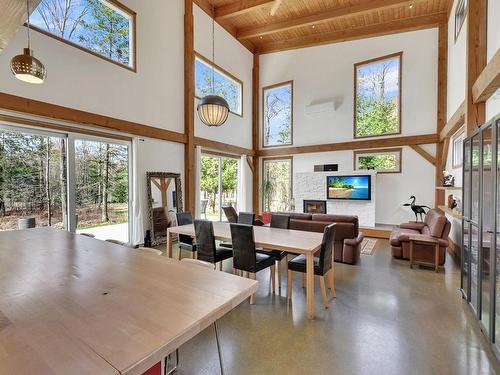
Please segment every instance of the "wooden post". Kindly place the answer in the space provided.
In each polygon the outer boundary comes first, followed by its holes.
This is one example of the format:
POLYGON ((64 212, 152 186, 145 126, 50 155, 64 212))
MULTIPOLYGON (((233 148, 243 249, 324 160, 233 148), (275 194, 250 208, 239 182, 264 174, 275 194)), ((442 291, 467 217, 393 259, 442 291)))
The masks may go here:
POLYGON ((184 113, 184 123, 186 139, 184 158, 184 162, 185 168, 184 172, 185 198, 185 209, 191 212, 195 215, 195 153, 194 134, 194 27, 193 4, 193 0, 185 0, 184 29, 184 113))
MULTIPOLYGON (((438 38, 438 97, 437 120, 437 134, 439 134, 446 124, 447 120, 447 73, 448 51, 448 24, 443 22, 439 25, 438 38)), ((435 172, 436 186, 440 186, 442 183, 442 171, 446 168, 447 152, 447 147, 444 147, 443 141, 436 144, 436 155, 435 172)), ((435 206, 443 205, 445 202, 445 193, 443 190, 435 189, 435 206)))
POLYGON ((487 0, 475 0, 469 2, 468 6, 466 54, 466 69, 467 73, 466 84, 466 110, 465 114, 466 130, 467 135, 471 134, 477 127, 482 125, 486 120, 486 111, 484 102, 474 104, 472 88, 477 79, 485 67, 487 62, 487 51, 486 47, 487 31, 487 20, 486 16, 487 0))
POLYGON ((253 96, 252 117, 252 123, 253 149, 254 155, 252 160, 253 168, 253 190, 252 194, 253 204, 253 212, 258 215, 260 213, 259 186, 259 159, 258 154, 260 142, 259 141, 260 130, 259 125, 259 115, 260 81, 260 66, 259 55, 255 54, 254 53, 253 66, 252 95, 253 96))

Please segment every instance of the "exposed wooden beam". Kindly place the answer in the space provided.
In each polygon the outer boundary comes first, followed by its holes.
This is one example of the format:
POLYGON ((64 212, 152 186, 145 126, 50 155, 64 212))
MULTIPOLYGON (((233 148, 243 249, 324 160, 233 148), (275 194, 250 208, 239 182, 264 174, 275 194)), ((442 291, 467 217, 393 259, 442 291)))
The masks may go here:
POLYGON ((466 103, 465 120, 467 127, 467 135, 471 134, 474 130, 485 122, 486 118, 486 110, 484 102, 474 103, 473 94, 473 86, 483 70, 486 66, 487 60, 487 16, 487 0, 476 0, 468 2, 467 32, 466 51, 466 70, 467 74, 466 79, 466 103))
POLYGON ((414 3, 419 0, 364 0, 363 2, 340 7, 327 11, 323 11, 305 16, 291 18, 280 22, 272 23, 263 26, 251 27, 239 30, 237 33, 237 39, 242 40, 257 37, 302 27, 316 25, 348 16, 353 16, 388 8, 408 5, 414 3))
POLYGON ((473 98, 474 103, 484 102, 496 92, 500 87, 500 47, 491 60, 487 64, 475 82, 472 88, 473 98))
MULTIPOLYGON (((27 18, 26 2, 18 0, 0 0, 0 12, 2 15, 0 18, 0 51, 2 51, 19 28, 23 25, 27 18)), ((32 0, 30 3, 30 10, 31 12, 37 7, 41 0, 32 0)))
POLYGON ((195 183, 195 153, 194 130, 194 64, 194 27, 193 4, 193 0, 184 0, 185 7, 184 22, 184 130, 186 138, 186 143, 184 149, 184 170, 185 200, 185 210, 191 212, 195 215, 196 202, 195 183))
POLYGON ((203 148, 210 150, 214 150, 236 155, 247 155, 251 156, 254 154, 252 149, 250 149, 225 143, 198 137, 194 137, 194 144, 203 148))
POLYGON ((307 153, 327 152, 348 150, 367 149, 372 149, 389 147, 408 146, 422 144, 433 144, 439 142, 439 138, 438 134, 423 134, 423 135, 391 137, 367 139, 352 141, 335 143, 304 146, 283 147, 259 150, 259 157, 282 156, 307 153))
POLYGON ((436 166, 436 158, 430 154, 424 149, 419 145, 410 145, 410 147, 426 160, 434 166, 436 166))
POLYGON ((253 60, 252 94, 252 141, 255 154, 252 161, 253 167, 252 192, 253 212, 258 214, 260 211, 260 191, 259 160, 258 153, 260 145, 260 134, 259 113, 260 105, 259 107, 260 91, 260 59, 259 55, 254 55, 253 60))
POLYGON ((67 121, 77 124, 96 126, 100 128, 122 132, 134 135, 159 139, 180 143, 186 143, 186 138, 184 134, 138 123, 83 111, 48 103, 12 95, 4 93, 0 93, 0 108, 7 110, 55 119, 67 121))
POLYGON ((424 29, 436 27, 446 19, 446 13, 442 12, 429 15, 393 21, 355 28, 351 28, 339 31, 324 34, 312 35, 294 39, 275 41, 277 42, 264 43, 256 47, 256 53, 261 54, 320 45, 373 37, 397 33, 424 29))
POLYGON ((270 6, 275 0, 239 0, 216 8, 215 15, 217 21, 223 20, 232 17, 238 16, 252 11, 263 7, 270 6))
POLYGON ((443 128, 440 132, 440 141, 450 137, 454 134, 464 125, 465 121, 465 111, 466 105, 464 100, 443 128))

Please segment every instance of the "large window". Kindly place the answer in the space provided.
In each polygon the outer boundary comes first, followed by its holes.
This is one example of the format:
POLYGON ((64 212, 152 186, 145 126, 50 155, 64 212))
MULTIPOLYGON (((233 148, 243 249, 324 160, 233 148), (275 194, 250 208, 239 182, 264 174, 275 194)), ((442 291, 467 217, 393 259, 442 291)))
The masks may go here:
POLYGON ((262 188, 263 210, 273 212, 287 211, 291 209, 292 199, 292 158, 284 158, 280 159, 263 159, 263 175, 262 188))
POLYGON ((402 52, 391 55, 355 64, 354 91, 354 137, 364 137, 378 136, 401 133, 401 66, 402 52))
POLYGON ((33 28, 77 47, 81 48, 115 63, 135 69, 135 50, 134 33, 135 13, 115 0, 42 0, 30 18, 33 28))
POLYGON ((238 211, 237 203, 238 181, 238 168, 239 160, 235 158, 223 156, 216 154, 207 154, 202 155, 200 163, 200 188, 201 192, 200 197, 201 218, 215 221, 225 221, 226 219, 221 206, 232 206, 238 211))
POLYGON ((458 37, 460 33, 462 27, 467 14, 468 5, 468 1, 466 0, 459 0, 455 10, 455 42, 458 37))
POLYGON ((195 96, 199 99, 205 96, 213 93, 222 97, 229 103, 230 112, 239 116, 243 116, 243 106, 242 102, 243 90, 243 83, 232 75, 216 65, 212 73, 212 62, 198 54, 195 55, 195 96))
POLYGON ((283 83, 263 88, 263 147, 291 145, 293 142, 293 81, 283 83))
POLYGON ((380 173, 401 173, 401 162, 402 148, 396 148, 394 149, 365 150, 355 151, 354 154, 354 164, 355 170, 374 170, 380 173))
POLYGON ((11 230, 33 226, 42 227, 47 226, 92 234, 102 240, 111 239, 129 242, 129 172, 130 142, 99 139, 71 133, 48 132, 34 128, 29 128, 0 125, 0 230, 11 230))
POLYGON ((465 137, 465 132, 466 131, 462 130, 460 131, 452 137, 452 167, 454 168, 458 168, 462 167, 463 161, 463 144, 465 137))

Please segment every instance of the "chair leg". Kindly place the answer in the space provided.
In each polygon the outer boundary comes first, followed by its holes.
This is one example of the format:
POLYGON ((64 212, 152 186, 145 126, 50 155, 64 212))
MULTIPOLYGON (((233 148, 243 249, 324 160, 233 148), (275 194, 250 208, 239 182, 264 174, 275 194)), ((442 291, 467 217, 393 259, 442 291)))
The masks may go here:
POLYGON ((220 368, 221 375, 224 375, 223 361, 221 344, 220 343, 219 333, 218 330, 217 321, 215 321, 214 324, 214 328, 216 340, 217 345, 218 353, 220 368))
POLYGON ((222 260, 220 263, 219 261, 219 271, 222 271, 222 264, 223 266, 222 262, 223 264, 222 260))
POLYGON ((279 295, 281 295, 281 291, 282 277, 282 261, 278 261, 277 264, 278 272, 278 291, 279 295))
POLYGON ((334 298, 336 297, 336 293, 334 283, 334 268, 332 267, 330 271, 328 273, 328 280, 332 298, 334 298))
POLYGON ((178 259, 180 261, 182 257, 182 250, 179 246, 178 259))
POLYGON ((293 277, 292 272, 291 270, 287 270, 287 300, 290 301, 292 297, 292 279, 293 277))
POLYGON ((271 277, 272 293, 275 294, 276 289, 275 280, 276 282, 275 271, 275 265, 274 265, 270 267, 271 269, 271 277))
POLYGON ((325 282, 325 278, 324 276, 320 276, 320 283, 322 296, 323 302, 325 308, 328 308, 328 300, 326 290, 325 282))
POLYGON ((195 259, 195 252, 193 251, 192 250, 191 255, 192 259, 195 259))
POLYGON ((302 273, 302 288, 305 288, 306 286, 306 274, 304 273, 302 273))
MULTIPOLYGON (((255 280, 256 279, 256 275, 257 274, 253 273, 246 272, 248 278, 253 279, 251 280, 255 280)), ((253 305, 254 303, 254 295, 253 293, 250 297, 250 304, 253 305)))

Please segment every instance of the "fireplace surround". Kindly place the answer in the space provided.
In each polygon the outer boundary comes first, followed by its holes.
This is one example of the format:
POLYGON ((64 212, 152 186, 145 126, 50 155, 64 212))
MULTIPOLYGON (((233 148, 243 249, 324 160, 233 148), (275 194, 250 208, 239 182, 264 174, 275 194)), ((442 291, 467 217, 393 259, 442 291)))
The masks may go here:
POLYGON ((327 213, 326 201, 324 200, 304 200, 303 203, 303 211, 304 213, 325 214, 327 213))

